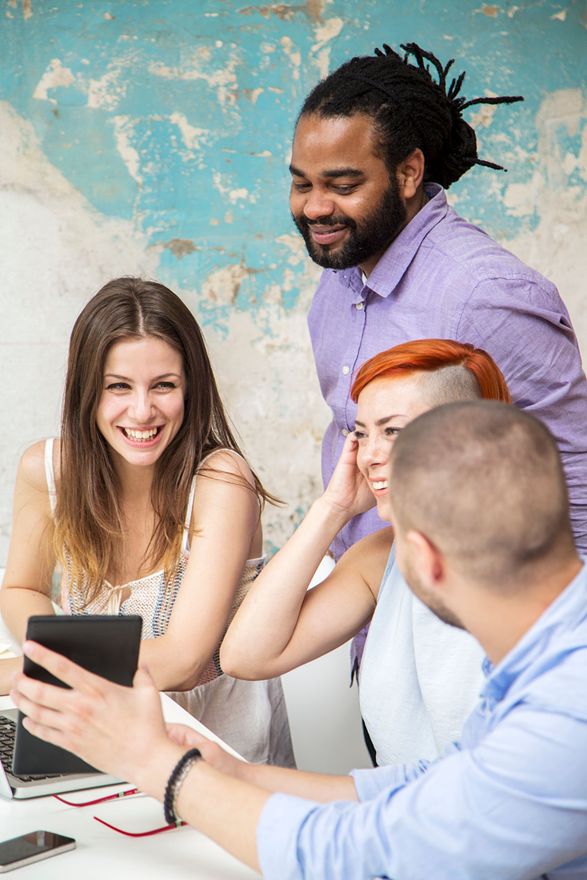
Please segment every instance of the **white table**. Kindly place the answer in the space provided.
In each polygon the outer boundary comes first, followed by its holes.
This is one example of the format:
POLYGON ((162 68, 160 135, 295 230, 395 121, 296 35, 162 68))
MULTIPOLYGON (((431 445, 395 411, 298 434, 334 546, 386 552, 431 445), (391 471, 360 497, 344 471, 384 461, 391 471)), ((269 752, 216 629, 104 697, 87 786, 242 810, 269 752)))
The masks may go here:
MULTIPOLYGON (((161 804, 151 798, 131 796, 91 807, 77 808, 67 806, 50 797, 21 800, 0 800, 0 841, 39 829, 61 833, 76 839, 77 849, 19 869, 13 876, 23 880, 119 880, 149 880, 154 877, 160 880, 249 880, 258 876, 194 829, 185 827, 144 838, 130 838, 106 828, 92 818, 95 814, 125 830, 142 831, 165 825, 161 804)), ((164 694, 162 699, 166 720, 187 724, 216 740, 221 741, 164 694)), ((83 801, 128 787, 118 786, 64 794, 67 799, 83 801)), ((0 697, 0 710, 13 705, 8 697, 0 697)))

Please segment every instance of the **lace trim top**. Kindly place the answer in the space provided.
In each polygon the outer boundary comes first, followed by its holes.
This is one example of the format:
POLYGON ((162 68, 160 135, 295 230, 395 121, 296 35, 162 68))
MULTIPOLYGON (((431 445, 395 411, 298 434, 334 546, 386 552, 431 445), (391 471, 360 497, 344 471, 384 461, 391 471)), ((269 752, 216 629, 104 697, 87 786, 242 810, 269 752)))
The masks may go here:
MULTIPOLYGON (((65 570, 62 578, 60 603, 65 613, 74 614, 139 614, 143 619, 142 639, 155 638, 164 634, 169 624, 173 607, 185 574, 189 558, 189 530, 194 502, 196 477, 193 477, 184 523, 181 552, 169 579, 166 582, 163 569, 120 585, 114 585, 105 579, 98 595, 90 601, 86 601, 87 583, 85 578, 75 580, 72 575, 70 558, 65 552, 65 570)), ((227 622, 220 643, 228 627, 253 582, 265 565, 265 556, 246 560, 236 589, 227 622)), ((45 442, 45 469, 51 509, 54 513, 56 501, 56 491, 53 460, 53 437, 45 442)), ((219 658, 220 642, 203 673, 199 683, 207 683, 222 674, 219 658)))

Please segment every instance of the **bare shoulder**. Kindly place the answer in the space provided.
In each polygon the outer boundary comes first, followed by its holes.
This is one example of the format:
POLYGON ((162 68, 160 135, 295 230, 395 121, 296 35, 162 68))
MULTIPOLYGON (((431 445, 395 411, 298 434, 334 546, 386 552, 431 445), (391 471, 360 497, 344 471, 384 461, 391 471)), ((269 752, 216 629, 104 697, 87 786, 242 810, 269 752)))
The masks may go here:
POLYGON ((47 484, 45 470, 45 440, 40 440, 27 448, 21 457, 18 469, 18 478, 26 488, 47 494, 47 484))
POLYGON ((386 527, 365 537, 352 546, 344 555, 339 563, 340 566, 349 565, 358 570, 376 599, 394 538, 393 528, 386 527))
POLYGON ((198 469, 198 476, 213 476, 219 473, 230 478, 234 477, 236 482, 242 485, 243 480, 254 488, 254 482, 251 470, 248 464, 244 458, 233 450, 225 449, 220 449, 207 456, 205 460, 198 469))

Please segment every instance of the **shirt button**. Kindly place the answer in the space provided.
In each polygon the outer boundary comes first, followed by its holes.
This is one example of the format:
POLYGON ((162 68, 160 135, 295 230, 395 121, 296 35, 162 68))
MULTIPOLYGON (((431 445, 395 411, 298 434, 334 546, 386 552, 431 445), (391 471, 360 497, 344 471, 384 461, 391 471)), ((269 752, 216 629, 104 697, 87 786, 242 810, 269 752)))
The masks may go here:
POLYGON ((356 304, 356 309, 359 310, 363 310, 364 308, 364 303, 362 302, 360 302, 356 304))
POLYGON ((343 375, 348 375, 350 371, 350 367, 347 365, 345 365, 342 367, 342 371, 343 375))
POLYGON ((342 436, 347 437, 349 433, 349 430, 345 428, 344 427, 341 431, 342 436))

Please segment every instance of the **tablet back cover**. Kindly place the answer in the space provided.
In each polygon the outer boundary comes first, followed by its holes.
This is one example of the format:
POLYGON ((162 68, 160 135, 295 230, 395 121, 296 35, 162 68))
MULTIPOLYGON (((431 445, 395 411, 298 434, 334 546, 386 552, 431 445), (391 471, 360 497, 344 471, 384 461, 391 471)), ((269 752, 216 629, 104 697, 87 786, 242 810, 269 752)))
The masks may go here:
MULTIPOLYGON (((138 615, 119 616, 99 615, 31 616, 28 621, 27 639, 34 640, 96 674, 122 685, 131 686, 137 668, 142 621, 138 615)), ((13 762, 13 772, 18 775, 36 775, 89 772, 95 769, 70 752, 35 737, 22 726, 22 713, 19 713, 13 762)), ((23 669, 28 676, 44 682, 63 687, 67 686, 25 656, 23 669)))

